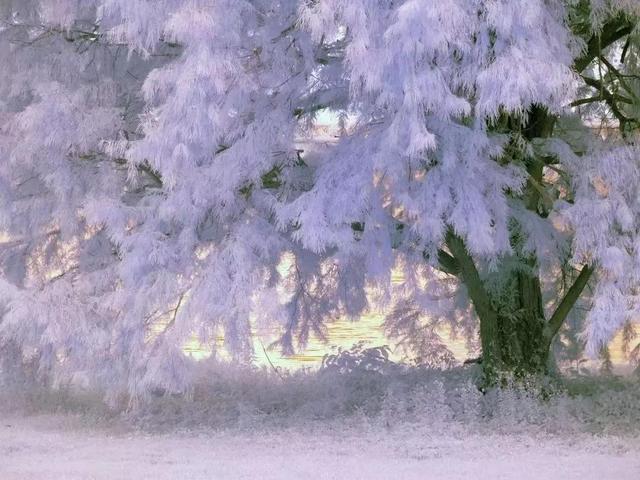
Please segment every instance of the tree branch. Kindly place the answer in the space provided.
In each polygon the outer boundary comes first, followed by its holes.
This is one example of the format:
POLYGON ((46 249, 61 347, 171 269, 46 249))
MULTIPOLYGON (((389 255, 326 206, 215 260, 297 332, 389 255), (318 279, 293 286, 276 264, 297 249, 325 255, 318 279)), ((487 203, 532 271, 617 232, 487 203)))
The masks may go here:
POLYGON ((586 84, 600 91, 600 94, 605 102, 610 107, 613 114, 618 120, 621 125, 632 120, 624 115, 620 110, 616 102, 619 101, 625 103, 633 103, 631 99, 618 95, 614 95, 605 88, 603 83, 599 80, 583 76, 582 77, 586 84))
POLYGON ((450 254, 444 250, 440 249, 438 251, 438 262, 441 271, 448 274, 456 276, 460 273, 460 266, 457 260, 450 254))
POLYGON ((591 37, 587 43, 587 48, 583 55, 574 61, 574 67, 577 72, 582 72, 596 58, 600 55, 601 50, 607 47, 616 41, 631 33, 634 26, 630 20, 624 16, 619 16, 605 24, 599 33, 591 37))
POLYGON ((583 98, 575 101, 569 104, 569 106, 574 107, 580 106, 586 104, 598 102, 602 101, 605 99, 600 95, 586 98, 583 98))
POLYGON ((577 301, 592 275, 594 270, 593 266, 584 265, 574 282, 558 305, 545 327, 544 334, 546 340, 550 343, 560 329, 566 318, 577 301))
POLYGON ((601 100, 613 103, 617 101, 623 103, 629 104, 633 104, 633 100, 627 97, 616 93, 617 94, 612 93, 604 87, 604 83, 600 80, 591 77, 581 76, 581 77, 587 85, 599 91, 601 100))
MULTIPOLYGON (((608 73, 613 75, 618 78, 618 80, 624 89, 634 100, 638 100, 638 98, 634 92, 633 88, 630 87, 624 78, 640 78, 639 76, 631 75, 626 75, 621 72, 610 63, 605 56, 601 55, 600 59, 605 65, 607 67, 608 73)), ((630 99, 627 103, 633 103, 630 99)), ((623 98, 622 96, 619 97, 623 98)))
POLYGON ((467 289, 475 310, 480 320, 480 333, 483 355, 483 362, 489 370, 501 361, 500 350, 496 344, 498 333, 498 318, 497 313, 492 307, 489 295, 484 286, 474 262, 461 238, 450 229, 446 236, 446 243, 454 258, 459 266, 460 276, 467 289))

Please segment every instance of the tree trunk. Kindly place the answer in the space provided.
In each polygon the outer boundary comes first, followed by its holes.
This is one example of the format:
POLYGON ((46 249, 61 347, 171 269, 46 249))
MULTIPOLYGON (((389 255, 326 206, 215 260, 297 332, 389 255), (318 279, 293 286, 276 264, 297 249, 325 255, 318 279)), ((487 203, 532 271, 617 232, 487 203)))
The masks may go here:
MULTIPOLYGON (((520 251, 515 253, 527 270, 503 273, 512 277, 505 284, 507 289, 511 289, 510 293, 515 299, 509 310, 499 314, 499 342, 502 353, 502 368, 517 375, 547 373, 548 362, 551 345, 545 338, 545 317, 542 300, 541 284, 537 271, 537 260, 532 257, 523 257, 520 251)), ((523 200, 526 208, 538 215, 546 216, 545 208, 541 201, 541 193, 538 186, 543 184, 544 160, 533 157, 525 160, 529 180, 524 191, 523 200)), ((547 138, 552 134, 556 118, 549 114, 546 109, 534 105, 529 112, 527 122, 521 134, 530 141, 535 138, 547 138)), ((516 119, 512 124, 519 125, 516 119)))
MULTIPOLYGON (((515 252, 524 268, 517 270, 504 270, 501 282, 505 291, 499 293, 497 298, 492 298, 477 270, 476 266, 462 239, 451 230, 446 236, 446 244, 451 254, 441 252, 440 261, 447 272, 457 275, 465 285, 480 321, 480 337, 482 349, 482 362, 486 384, 494 384, 504 373, 520 377, 548 373, 551 346, 566 317, 585 287, 593 271, 589 265, 584 266, 571 287, 558 302, 556 310, 550 318, 546 320, 543 306, 541 286, 536 258, 523 256, 522 252, 515 252), (510 300, 507 305, 498 301, 505 292, 510 300)), ((544 159, 528 158, 526 164, 530 180, 524 191, 522 199, 527 209, 543 217, 547 214, 541 200, 540 186, 543 182, 544 159)), ((529 139, 550 137, 556 119, 543 108, 534 106, 529 113, 528 121, 521 133, 529 139)))
POLYGON ((542 296, 539 278, 534 274, 526 272, 516 272, 509 288, 514 289, 516 300, 513 311, 499 315, 499 343, 502 354, 502 369, 511 372, 516 375, 547 373, 547 368, 550 346, 545 340, 544 336, 545 318, 542 303, 542 296))
POLYGON ((458 266, 458 276, 466 287, 480 322, 480 336, 482 351, 482 363, 486 385, 494 384, 504 374, 520 376, 535 374, 546 373, 551 343, 547 341, 545 330, 546 323, 543 309, 540 282, 536 275, 527 271, 510 272, 511 277, 504 284, 506 289, 510 289, 509 293, 515 296, 515 300, 508 310, 496 308, 493 300, 478 272, 474 262, 467 250, 462 239, 450 232, 447 236, 447 245, 458 266))

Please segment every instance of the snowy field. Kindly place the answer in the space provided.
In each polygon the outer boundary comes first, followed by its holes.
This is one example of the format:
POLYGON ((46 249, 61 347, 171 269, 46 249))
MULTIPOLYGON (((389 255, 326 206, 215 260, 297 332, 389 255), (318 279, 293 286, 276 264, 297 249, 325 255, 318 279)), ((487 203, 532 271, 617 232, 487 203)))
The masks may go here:
POLYGON ((640 439, 636 438, 579 434, 565 437, 530 434, 482 434, 453 429, 447 432, 433 431, 409 424, 386 428, 363 423, 359 425, 268 430, 235 429, 227 432, 187 432, 167 434, 149 434, 114 425, 89 426, 77 417, 60 415, 16 416, 4 414, 0 426, 0 480, 123 480, 299 479, 523 479, 637 480, 640 476, 640 439))

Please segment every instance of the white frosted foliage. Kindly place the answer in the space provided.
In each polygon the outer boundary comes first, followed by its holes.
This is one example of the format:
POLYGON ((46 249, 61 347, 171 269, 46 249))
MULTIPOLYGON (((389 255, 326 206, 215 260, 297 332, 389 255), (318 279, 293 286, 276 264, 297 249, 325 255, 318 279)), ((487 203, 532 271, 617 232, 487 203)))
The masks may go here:
MULTIPOLYGON (((534 105, 557 115, 567 115, 580 77, 572 66, 586 45, 569 28, 568 12, 576 3, 556 0, 401 0, 160 0, 25 0, 0 2, 0 268, 0 350, 10 343, 20 345, 22 356, 39 361, 41 374, 63 382, 84 371, 115 399, 123 392, 136 395, 158 388, 174 392, 188 389, 190 364, 180 349, 193 340, 215 351, 221 336, 232 359, 249 362, 253 353, 251 336, 256 327, 278 329, 282 348, 290 353, 312 336, 325 337, 328 322, 396 303, 404 323, 388 327, 395 332, 413 331, 425 316, 471 338, 477 325, 465 291, 453 277, 437 271, 437 258, 449 230, 457 233, 485 276, 514 253, 511 238, 515 221, 525 236, 521 250, 535 257, 544 281, 556 287, 561 264, 592 265, 597 268, 587 334, 593 351, 636 314, 640 265, 638 148, 628 143, 615 146, 594 138, 586 155, 578 155, 557 138, 536 146, 495 127, 505 116, 524 125, 534 105), (525 161, 502 161, 506 151, 518 142, 525 157, 538 148, 554 158, 554 170, 573 196, 559 194, 544 217, 525 207, 524 193, 530 181, 525 161), (335 118, 336 135, 320 131, 320 116, 335 118), (404 273, 404 286, 391 286, 394 268, 404 273)), ((612 15, 637 13, 634 1, 593 2, 593 31, 612 15)), ((425 329, 423 344, 436 335, 425 329)))

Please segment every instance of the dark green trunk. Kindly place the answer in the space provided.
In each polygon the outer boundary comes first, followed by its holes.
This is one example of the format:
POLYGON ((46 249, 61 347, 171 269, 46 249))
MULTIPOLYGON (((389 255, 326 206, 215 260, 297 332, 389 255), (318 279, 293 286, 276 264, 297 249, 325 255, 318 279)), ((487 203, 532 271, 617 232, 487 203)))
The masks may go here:
POLYGON ((546 373, 550 347, 544 336, 545 320, 540 283, 536 275, 525 272, 518 272, 513 275, 513 279, 508 288, 514 289, 515 301, 512 311, 499 314, 498 319, 498 344, 501 351, 502 364, 500 369, 519 375, 546 373))

